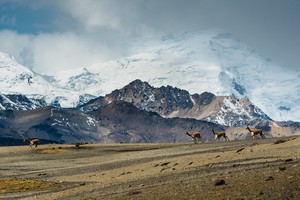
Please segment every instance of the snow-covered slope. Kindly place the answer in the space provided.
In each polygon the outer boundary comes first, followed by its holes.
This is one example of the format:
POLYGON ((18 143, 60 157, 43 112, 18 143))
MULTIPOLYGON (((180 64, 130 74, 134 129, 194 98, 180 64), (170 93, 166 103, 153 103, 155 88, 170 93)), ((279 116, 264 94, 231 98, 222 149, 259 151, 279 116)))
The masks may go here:
POLYGON ((63 107, 72 107, 77 105, 83 96, 80 96, 82 93, 71 90, 58 87, 52 84, 49 78, 45 76, 37 74, 24 66, 20 65, 13 57, 5 53, 0 52, 0 85, 2 94, 20 94, 25 95, 29 98, 34 99, 40 99, 44 100, 49 104, 57 102, 63 107))
POLYGON ((30 110, 39 108, 43 107, 47 105, 45 101, 39 100, 28 99, 25 95, 6 95, 0 94, 0 110, 30 110))
POLYGON ((226 96, 233 95, 239 98, 246 97, 274 120, 284 121, 289 120, 300 121, 300 72, 278 66, 268 59, 262 57, 227 33, 221 30, 212 30, 201 32, 186 32, 182 34, 170 34, 157 39, 140 39, 127 46, 131 56, 74 70, 64 71, 52 77, 41 76, 20 65, 6 54, 0 53, 0 85, 4 94, 13 93, 21 93, 35 98, 44 97, 47 102, 56 101, 65 107, 71 107, 95 96, 105 95, 128 84, 132 81, 138 79, 145 81, 156 87, 169 85, 183 89, 193 93, 211 92, 218 96, 226 96))
POLYGON ((158 39, 150 39, 138 40, 134 43, 128 46, 131 52, 131 56, 117 60, 99 64, 81 69, 60 73, 55 77, 60 87, 65 87, 79 91, 83 89, 87 92, 97 96, 107 94, 116 88, 120 88, 127 84, 133 80, 138 79, 149 82, 152 86, 159 87, 165 85, 169 85, 187 90, 191 93, 201 93, 206 91, 211 92, 217 95, 234 95, 238 97, 247 97, 267 114, 275 120, 291 120, 300 121, 300 84, 299 80, 300 76, 300 71, 294 71, 277 66, 270 60, 258 55, 240 42, 234 39, 231 35, 220 30, 212 30, 203 32, 188 32, 177 35, 168 35, 158 39))

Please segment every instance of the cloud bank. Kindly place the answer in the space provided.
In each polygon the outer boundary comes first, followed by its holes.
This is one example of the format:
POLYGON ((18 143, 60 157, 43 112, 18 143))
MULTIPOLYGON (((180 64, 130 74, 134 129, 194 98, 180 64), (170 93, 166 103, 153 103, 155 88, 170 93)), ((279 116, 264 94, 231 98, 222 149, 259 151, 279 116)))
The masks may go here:
POLYGON ((221 28, 240 38, 245 43, 265 56, 271 58, 284 66, 295 68, 299 67, 297 59, 288 52, 300 52, 300 41, 298 37, 300 30, 300 26, 298 22, 299 17, 300 2, 296 0, 283 1, 277 0, 255 1, 226 0, 228 1, 208 0, 129 0, 125 1, 117 0, 54 0, 50 1, 44 0, 37 1, 33 0, 2 0, 0 6, 0 50, 11 54, 21 63, 43 74, 52 74, 60 70, 86 66, 123 56, 128 53, 125 44, 137 38, 154 37, 159 37, 164 34, 194 30, 201 30, 215 28, 221 28))

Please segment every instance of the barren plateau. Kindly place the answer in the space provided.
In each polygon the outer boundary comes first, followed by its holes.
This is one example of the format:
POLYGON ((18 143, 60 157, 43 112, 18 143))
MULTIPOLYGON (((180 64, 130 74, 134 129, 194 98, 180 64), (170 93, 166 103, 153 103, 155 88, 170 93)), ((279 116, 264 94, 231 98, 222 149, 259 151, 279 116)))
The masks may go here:
POLYGON ((0 147, 1 162, 0 167, 0 199, 108 199, 214 199, 300 199, 300 137, 292 136, 291 137, 260 139, 239 140, 226 142, 220 141, 209 143, 175 143, 135 144, 88 144, 79 146, 54 144, 40 145, 36 149, 32 149, 27 146, 20 146, 0 147))

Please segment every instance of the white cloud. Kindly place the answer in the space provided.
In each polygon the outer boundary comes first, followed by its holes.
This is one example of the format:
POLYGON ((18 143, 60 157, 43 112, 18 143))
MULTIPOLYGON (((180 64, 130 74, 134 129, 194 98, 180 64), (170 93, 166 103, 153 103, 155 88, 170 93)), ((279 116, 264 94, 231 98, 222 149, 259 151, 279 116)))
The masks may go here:
POLYGON ((86 66, 106 60, 113 57, 116 52, 98 42, 91 40, 87 37, 70 32, 62 33, 42 34, 34 36, 33 35, 17 34, 16 32, 8 31, 0 31, 0 50, 8 53, 14 56, 19 63, 32 68, 36 71, 43 74, 52 74, 63 69, 68 69, 86 66))
POLYGON ((143 2, 132 0, 127 2, 112 0, 100 0, 102 1, 87 0, 83 1, 79 0, 65 0, 63 1, 56 1, 50 2, 42 1, 38 4, 34 1, 30 1, 25 5, 35 9, 39 9, 46 6, 56 8, 57 19, 52 19, 57 28, 56 32, 46 33, 40 33, 36 35, 22 34, 12 31, 4 30, 0 31, 0 50, 8 53, 12 55, 22 64, 42 74, 52 74, 58 71, 78 67, 86 66, 112 59, 118 58, 120 56, 126 54, 127 49, 123 46, 134 38, 154 35, 158 32, 142 20, 140 7, 143 2))
POLYGON ((30 66, 32 59, 32 51, 31 49, 32 45, 33 37, 28 35, 20 35, 17 33, 13 31, 7 31, 5 30, 0 32, 0 51, 8 53, 15 57, 17 61, 24 65, 26 65, 30 66))
MULTIPOLYGON (((221 1, 193 0, 125 0, 54 0, 50 1, 44 0, 37 1, 33 0, 14 0, 14 6, 21 6, 18 8, 32 9, 32 12, 45 8, 52 11, 51 19, 46 19, 44 24, 48 29, 35 30, 35 34, 41 30, 46 30, 50 33, 41 33, 37 35, 22 34, 11 31, 0 30, 0 50, 11 54, 21 63, 43 74, 55 72, 59 70, 85 66, 117 57, 126 53, 127 49, 121 46, 138 37, 159 37, 163 34, 167 33, 216 28, 223 28, 243 40, 250 47, 259 51, 271 58, 282 58, 285 65, 290 60, 291 65, 298 66, 298 61, 289 52, 299 52, 299 44, 298 33, 300 29, 296 22, 299 17, 297 6, 291 11, 286 3, 274 4, 281 8, 285 4, 287 12, 280 15, 276 10, 269 9, 269 3, 258 1, 254 3, 246 1, 238 3, 234 0, 226 2, 221 1), (270 10, 272 17, 267 17, 266 10, 270 10), (283 22, 271 27, 274 22, 283 22), (286 18, 285 15, 290 13, 290 17, 286 18), (253 10, 258 12, 253 16, 253 10), (289 30, 289 34, 283 32, 289 30), (250 5, 252 9, 248 9, 250 5)), ((0 18, 0 23, 15 23, 13 19, 0 18)), ((16 18, 16 27, 21 19, 16 18)))
POLYGON ((95 29, 102 28, 116 29, 117 30, 121 29, 121 22, 124 18, 122 16, 121 9, 120 7, 124 6, 124 2, 117 3, 113 0, 109 1, 104 0, 100 1, 88 0, 84 1, 80 0, 67 0, 63 1, 59 1, 58 4, 61 9, 67 13, 83 27, 89 31, 94 31, 95 29))
POLYGON ((105 47, 101 46, 97 46, 97 43, 94 43, 86 38, 72 33, 63 33, 61 34, 47 34, 41 35, 35 39, 34 48, 34 61, 33 66, 39 66, 38 70, 43 72, 50 73, 63 69, 68 69, 76 67, 81 67, 95 63, 100 62, 109 57, 111 53, 110 50, 105 47))
MULTIPOLYGON (((62 11, 64 13, 73 19, 79 29, 81 29, 77 31, 98 32, 117 32, 123 35, 123 37, 128 37, 130 38, 138 36, 149 36, 158 33, 162 32, 156 28, 158 27, 153 27, 153 22, 157 23, 161 23, 165 19, 156 20, 155 16, 162 10, 156 10, 157 3, 148 3, 144 1, 136 0, 130 0, 126 1, 118 0, 103 0, 99 1, 95 0, 65 0, 63 1, 58 1, 57 5, 62 11)), ((163 14, 168 15, 167 12, 163 14)))

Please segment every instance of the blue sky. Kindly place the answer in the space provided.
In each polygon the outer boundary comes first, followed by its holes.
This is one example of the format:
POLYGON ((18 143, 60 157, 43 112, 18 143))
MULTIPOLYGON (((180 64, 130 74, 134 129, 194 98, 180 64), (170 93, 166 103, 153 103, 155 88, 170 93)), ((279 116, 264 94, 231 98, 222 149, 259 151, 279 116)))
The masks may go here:
POLYGON ((299 37, 300 33, 300 0, 294 0, 158 0, 0 0, 0 51, 6 52, 12 55, 21 63, 43 74, 50 74, 62 69, 86 66, 127 55, 123 44, 140 37, 158 37, 162 35, 171 33, 219 28, 230 33, 254 50, 265 57, 270 58, 276 63, 287 68, 300 68, 299 63, 300 41, 299 37))
POLYGON ((28 8, 25 6, 19 5, 21 6, 16 6, 12 3, 6 3, 6 4, 1 5, 0 13, 1 11, 0 29, 3 30, 7 29, 10 30, 14 30, 22 34, 37 34, 43 32, 49 32, 53 31, 56 27, 49 27, 44 25, 51 23, 51 21, 55 19, 55 13, 52 8, 47 7, 43 7, 39 9, 28 8))

